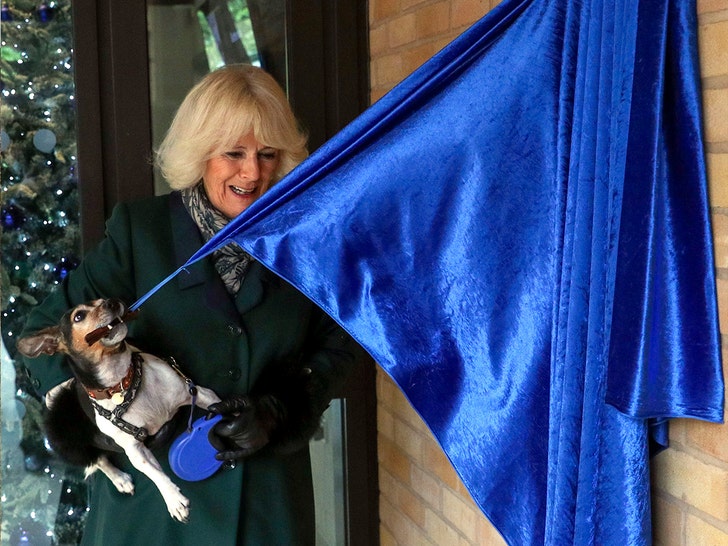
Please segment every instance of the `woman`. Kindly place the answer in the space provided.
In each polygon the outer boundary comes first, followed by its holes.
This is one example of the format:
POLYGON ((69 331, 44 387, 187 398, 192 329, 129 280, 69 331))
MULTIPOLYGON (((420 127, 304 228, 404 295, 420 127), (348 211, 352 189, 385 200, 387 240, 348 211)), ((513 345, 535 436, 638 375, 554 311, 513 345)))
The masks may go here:
MULTIPOLYGON (((103 546, 145 544, 285 545, 314 544, 314 507, 307 440, 354 359, 355 345, 334 322, 291 286, 266 270, 237 246, 229 245, 172 280, 144 304, 137 319, 129 324, 134 345, 159 356, 173 356, 184 372, 198 384, 211 388, 225 401, 219 409, 229 417, 216 426, 217 444, 227 457, 239 460, 201 482, 177 482, 192 504, 189 522, 184 525, 171 519, 156 488, 121 457, 116 463, 135 478, 136 494, 124 497, 104 476, 92 477, 90 509, 82 543, 103 546)), ((30 315, 25 331, 34 331, 56 322, 65 310, 83 301, 101 297, 118 297, 130 304, 185 262, 199 247, 232 218, 238 215, 306 156, 305 143, 282 90, 268 73, 251 66, 226 67, 208 75, 186 96, 157 155, 159 166, 174 191, 169 195, 116 206, 108 223, 106 237, 56 291, 30 315)), ((42 358, 25 360, 40 394, 69 377, 68 369, 57 359, 42 358)), ((171 477, 165 446, 154 451, 171 477)))

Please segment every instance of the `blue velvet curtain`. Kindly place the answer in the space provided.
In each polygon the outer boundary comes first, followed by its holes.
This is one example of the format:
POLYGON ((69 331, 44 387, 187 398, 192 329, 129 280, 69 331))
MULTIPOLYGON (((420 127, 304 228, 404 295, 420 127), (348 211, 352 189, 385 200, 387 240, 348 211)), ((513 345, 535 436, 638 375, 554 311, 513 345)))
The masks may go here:
POLYGON ((506 0, 378 102, 240 216, 190 260, 190 264, 233 240, 313 299, 359 341, 396 382, 431 429, 479 506, 510 544, 634 545, 651 543, 648 424, 679 416, 722 421, 723 393, 711 241, 702 143, 694 2, 682 0, 506 0))

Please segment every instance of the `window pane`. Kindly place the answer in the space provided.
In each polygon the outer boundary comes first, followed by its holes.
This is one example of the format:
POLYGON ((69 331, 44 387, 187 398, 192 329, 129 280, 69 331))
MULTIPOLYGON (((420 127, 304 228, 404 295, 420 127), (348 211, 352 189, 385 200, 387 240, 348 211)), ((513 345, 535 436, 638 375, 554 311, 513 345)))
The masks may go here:
MULTIPOLYGON (((274 76, 285 89, 287 80, 286 68, 285 13, 284 0, 207 0, 203 2, 174 4, 149 1, 147 11, 150 83, 152 110, 152 135, 154 148, 160 144, 179 105, 190 88, 205 74, 224 65, 244 63, 263 67, 274 76)), ((167 193, 169 189, 159 172, 155 172, 155 194, 167 193)))

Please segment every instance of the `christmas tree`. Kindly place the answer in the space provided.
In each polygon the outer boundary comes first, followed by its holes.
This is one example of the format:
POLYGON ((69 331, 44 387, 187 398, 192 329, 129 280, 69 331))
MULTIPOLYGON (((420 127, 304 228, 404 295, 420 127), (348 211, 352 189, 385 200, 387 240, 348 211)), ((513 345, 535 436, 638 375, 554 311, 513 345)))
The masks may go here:
POLYGON ((75 120, 74 85, 71 61, 72 51, 72 24, 69 4, 16 1, 2 5, 2 58, 0 66, 2 100, 0 110, 2 148, 2 249, 3 339, 12 355, 15 340, 29 311, 78 263, 79 232, 77 182, 75 174, 75 120))
POLYGON ((71 7, 68 2, 15 0, 2 3, 0 78, 0 140, 2 187, 0 226, 2 230, 2 253, 0 285, 2 298, 2 395, 3 417, 2 442, 2 544, 70 544, 78 542, 86 512, 86 490, 78 471, 66 469, 47 449, 41 431, 41 404, 21 367, 13 360, 16 339, 30 310, 47 296, 78 262, 80 244, 77 181, 75 173, 76 150, 71 7))

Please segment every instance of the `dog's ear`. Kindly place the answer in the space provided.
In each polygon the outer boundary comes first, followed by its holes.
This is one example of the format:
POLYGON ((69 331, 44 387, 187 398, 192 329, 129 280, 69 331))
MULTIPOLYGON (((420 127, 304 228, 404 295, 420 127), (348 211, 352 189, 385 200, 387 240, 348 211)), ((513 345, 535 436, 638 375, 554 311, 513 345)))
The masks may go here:
POLYGON ((54 326, 43 329, 32 335, 19 339, 16 346, 20 353, 28 357, 35 358, 42 354, 52 355, 57 353, 61 348, 61 335, 59 326, 54 326))

